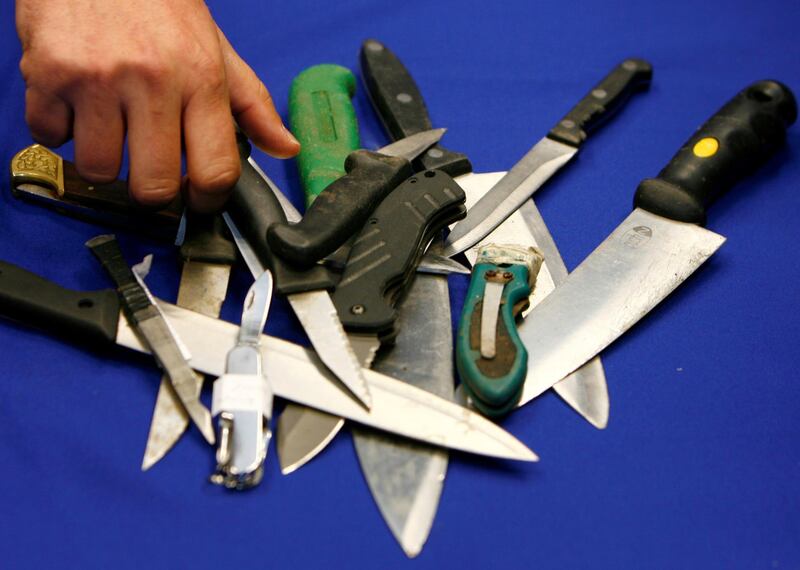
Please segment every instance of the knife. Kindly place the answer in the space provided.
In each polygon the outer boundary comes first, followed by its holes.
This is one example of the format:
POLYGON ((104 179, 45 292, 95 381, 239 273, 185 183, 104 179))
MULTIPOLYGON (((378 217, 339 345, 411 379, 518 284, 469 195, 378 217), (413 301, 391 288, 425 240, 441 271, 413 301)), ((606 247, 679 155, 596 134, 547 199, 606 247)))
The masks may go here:
MULTIPOLYGON (((260 340, 264 374, 270 378, 274 395, 307 405, 400 435, 463 451, 501 458, 536 462, 537 456, 513 436, 479 415, 428 393, 369 370, 364 370, 373 398, 373 407, 367 410, 337 385, 336 379, 322 363, 315 352, 273 337, 261 335, 260 340)), ((148 352, 146 345, 126 319, 116 292, 110 289, 90 292, 69 290, 8 262, 0 262, 0 315, 95 348, 114 343, 141 352, 148 352)), ((239 326, 162 302, 156 301, 173 329, 192 355, 191 366, 197 371, 216 376, 224 375, 226 355, 236 344, 239 334, 239 326)))
POLYGON ((796 120, 797 107, 794 95, 787 87, 775 81, 759 81, 742 90, 694 133, 656 178, 644 180, 637 189, 634 201, 635 209, 569 276, 558 288, 531 311, 518 331, 529 353, 527 378, 520 404, 525 404, 601 351, 643 317, 711 256, 725 241, 724 237, 704 228, 707 207, 769 158, 784 142, 787 128, 796 120))
MULTIPOLYGON (((390 49, 376 40, 366 40, 361 49, 361 69, 369 95, 389 134, 395 139, 432 127, 426 106, 417 86, 407 69, 390 49)), ((556 284, 566 277, 567 271, 556 246, 540 214, 530 199, 521 207, 526 211, 523 219, 518 213, 512 214, 512 219, 501 225, 481 243, 513 243, 537 247, 545 257, 530 304, 535 304, 552 291, 556 284)), ((555 391, 572 407, 596 427, 603 428, 607 424, 609 404, 604 372, 598 356, 554 387, 555 391)), ((439 147, 432 149, 419 159, 423 168, 440 168, 457 177, 458 184, 466 191, 468 211, 490 187, 486 182, 504 174, 474 174, 470 163, 464 155, 439 147)), ((466 251, 467 258, 474 263, 475 249, 466 251)))
POLYGON ((186 355, 175 333, 162 313, 154 302, 142 279, 137 277, 125 261, 116 239, 113 235, 100 235, 86 242, 86 246, 90 249, 115 283, 126 315, 132 327, 142 336, 168 378, 183 408, 208 442, 213 444, 215 440, 209 412, 199 400, 196 375, 189 366, 186 355))
MULTIPOLYGON (((462 201, 464 196, 451 180, 452 192, 444 192, 445 178, 414 177, 393 190, 372 213, 366 228, 350 245, 342 278, 331 296, 362 366, 369 367, 382 339, 392 338, 396 335, 394 305, 408 285, 424 244, 451 218, 463 215, 462 201), (365 314, 377 317, 376 326, 359 327, 354 321, 365 314)), ((295 135, 303 146, 297 161, 308 202, 314 203, 314 196, 345 176, 344 159, 359 145, 357 125, 351 99, 355 89, 355 79, 348 69, 334 65, 318 65, 303 71, 293 82, 290 97, 290 118, 295 135)), ((278 446, 283 474, 297 469, 321 451, 342 426, 341 420, 295 406, 287 406, 279 420, 278 446)))
POLYGON ((627 59, 620 64, 608 75, 585 97, 542 139, 488 192, 470 209, 466 218, 454 226, 446 241, 443 254, 449 256, 455 255, 475 245, 511 215, 544 183, 576 154, 590 132, 600 125, 624 103, 634 92, 648 87, 652 76, 652 68, 648 62, 638 59, 627 59))
POLYGON ((533 247, 525 247, 514 244, 492 244, 480 248, 466 296, 459 324, 456 347, 456 364, 462 385, 476 408, 489 417, 499 418, 514 409, 521 396, 527 370, 527 352, 517 333, 517 317, 529 304, 529 299, 543 260, 541 253, 533 247))
POLYGON ((273 399, 269 378, 264 375, 260 349, 261 332, 264 328, 272 297, 272 275, 266 270, 253 283, 245 300, 237 342, 227 355, 225 374, 214 382, 212 413, 218 420, 219 432, 216 471, 210 478, 211 482, 231 489, 242 490, 258 485, 263 477, 263 466, 271 436, 269 424, 272 415, 273 399))
MULTIPOLYGON (((231 267, 236 262, 236 250, 228 236, 221 217, 202 215, 187 212, 185 238, 179 250, 183 263, 177 299, 177 304, 181 307, 213 317, 218 317, 226 295, 231 267)), ((160 460, 176 443, 188 425, 188 419, 168 380, 162 377, 155 405, 141 470, 147 470, 160 460)), ((202 375, 196 375, 195 391, 199 395, 203 381, 202 375)))

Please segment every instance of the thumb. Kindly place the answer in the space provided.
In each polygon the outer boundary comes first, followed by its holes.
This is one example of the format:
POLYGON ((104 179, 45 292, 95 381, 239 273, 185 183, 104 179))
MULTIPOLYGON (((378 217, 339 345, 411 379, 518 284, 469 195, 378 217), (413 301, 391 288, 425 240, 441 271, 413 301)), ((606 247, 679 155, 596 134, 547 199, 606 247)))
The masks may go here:
POLYGON ((239 57, 222 32, 218 30, 230 96, 231 110, 238 124, 255 145, 269 154, 278 158, 288 158, 296 155, 300 149, 300 144, 284 125, 280 116, 276 110, 269 92, 250 67, 239 57))

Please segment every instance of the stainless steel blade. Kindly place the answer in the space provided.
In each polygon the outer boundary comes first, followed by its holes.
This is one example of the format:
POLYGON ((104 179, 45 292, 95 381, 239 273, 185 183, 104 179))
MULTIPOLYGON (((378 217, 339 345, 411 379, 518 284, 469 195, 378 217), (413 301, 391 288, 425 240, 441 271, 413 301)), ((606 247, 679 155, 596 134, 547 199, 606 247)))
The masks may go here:
POLYGON ((443 275, 447 275, 451 273, 455 273, 469 275, 472 271, 460 263, 450 258, 439 255, 429 251, 424 254, 417 268, 417 272, 443 275))
POLYGON ((386 156, 403 157, 410 161, 417 157, 431 146, 439 141, 447 130, 443 128, 438 128, 420 132, 385 146, 375 151, 386 156))
POLYGON ((442 254, 446 256, 452 256, 474 246, 496 228, 514 212, 545 182, 560 168, 574 156, 578 149, 545 137, 538 142, 506 175, 468 210, 466 218, 455 224, 447 239, 442 254))
POLYGON ((344 419, 338 416, 331 415, 318 410, 290 403, 288 403, 278 419, 277 430, 277 450, 282 474, 287 475, 300 468, 322 451, 338 433, 344 425, 344 419))
POLYGON ((372 403, 370 392, 353 349, 340 321, 335 307, 327 291, 311 291, 287 295, 288 300, 315 350, 323 362, 336 376, 347 389, 362 403, 369 407, 372 403))
POLYGON ((519 328, 519 334, 529 353, 528 373, 520 405, 526 403, 595 356, 646 314, 691 274, 725 242, 724 237, 696 225, 672 221, 636 208, 569 276, 559 287, 533 310, 519 328))
MULTIPOLYGON (((178 293, 177 302, 178 306, 213 317, 218 317, 225 298, 229 280, 230 266, 221 264, 215 264, 189 261, 184 263, 178 293)), ((188 426, 189 418, 166 377, 162 377, 154 409, 141 469, 145 471, 161 460, 180 438, 188 426)), ((203 381, 203 375, 195 374, 195 394, 199 397, 203 381)))
MULTIPOLYGON (((532 200, 527 200, 519 209, 476 246, 467 250, 465 254, 469 261, 474 264, 478 247, 490 243, 512 243, 535 246, 543 253, 544 261, 539 273, 526 315, 568 277, 568 272, 554 241, 538 209, 532 200)), ((601 359, 597 356, 552 387, 556 393, 584 418, 597 428, 602 429, 607 426, 610 406, 606 381, 601 359)), ((504 176, 504 172, 465 175, 458 179, 467 196, 467 207, 476 202, 504 176)))
MULTIPOLYGON (((442 449, 399 439, 384 433, 354 426, 353 438, 364 475, 372 494, 385 521, 407 555, 412 558, 419 553, 428 537, 437 509, 445 478, 448 461, 447 452, 442 449)), ((398 309, 397 327, 400 331, 391 350, 379 353, 372 369, 449 400, 453 398, 454 376, 452 360, 452 335, 447 277, 432 275, 418 275, 398 309)))
MULTIPOLYGON (((270 377, 275 395, 366 425, 436 445, 489 456, 526 461, 537 461, 537 455, 506 431, 477 414, 427 392, 370 370, 363 370, 373 397, 372 410, 367 410, 340 388, 332 373, 324 366, 313 351, 273 337, 261 335, 261 350, 265 374, 270 377)), ((192 353, 191 365, 198 371, 218 376, 224 372, 226 354, 236 343, 239 326, 208 317, 159 301, 160 305, 170 322, 192 353)), ((116 343, 142 352, 148 352, 121 314, 116 343)))

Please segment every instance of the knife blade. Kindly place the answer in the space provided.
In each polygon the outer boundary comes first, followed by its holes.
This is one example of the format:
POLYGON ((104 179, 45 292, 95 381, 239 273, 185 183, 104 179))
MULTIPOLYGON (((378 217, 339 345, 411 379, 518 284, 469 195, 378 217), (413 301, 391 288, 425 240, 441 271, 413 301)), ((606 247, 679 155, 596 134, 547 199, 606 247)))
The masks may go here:
MULTIPOLYGON (((236 262, 236 250, 231 240, 227 237, 223 220, 218 216, 205 216, 186 212, 186 232, 184 241, 179 250, 183 264, 177 299, 177 304, 181 307, 213 317, 218 317, 226 295, 231 267, 236 262)), ((142 471, 147 470, 165 456, 178 440, 185 430, 189 420, 167 378, 162 378, 154 409, 142 464, 142 471)), ((196 375, 195 391, 199 395, 203 381, 202 375, 196 375)))
POLYGON ((694 133, 656 178, 643 181, 636 191, 633 211, 570 275, 558 288, 537 306, 519 328, 519 333, 529 352, 528 375, 520 405, 525 404, 610 344, 652 309, 710 257, 725 241, 724 237, 704 228, 707 207, 739 181, 765 162, 784 142, 787 128, 796 120, 797 109, 795 97, 787 87, 775 81, 759 81, 742 90, 694 133))
MULTIPOLYGON (((431 394, 369 370, 364 371, 373 395, 373 409, 367 410, 339 387, 335 378, 322 363, 314 351, 262 334, 260 351, 266 375, 271 379, 273 392, 277 396, 304 404, 406 437, 472 453, 513 460, 536 461, 537 456, 512 435, 479 415, 431 394)), ((149 350, 126 318, 115 290, 105 290, 88 292, 69 290, 10 263, 0 261, 0 315, 94 348, 115 344, 145 353, 149 350)), ((197 371, 218 377, 224 373, 227 353, 236 345, 240 327, 160 301, 156 301, 172 327, 192 354, 191 365, 197 371)))
MULTIPOLYGON (((424 100, 413 78, 401 61, 389 48, 376 40, 366 40, 363 45, 360 59, 363 78, 372 102, 390 135, 395 138, 432 128, 424 100)), ((522 207, 525 215, 514 213, 509 220, 498 227, 478 245, 497 243, 515 243, 536 247, 545 255, 531 302, 534 306, 567 276, 567 270, 545 223, 532 201, 527 199, 522 207)), ((603 428, 607 424, 609 407, 605 376, 599 356, 555 386, 555 391, 574 409, 596 427, 603 428)), ((474 174, 467 156, 436 146, 418 159, 422 168, 438 168, 453 174, 466 193, 468 211, 493 185, 486 182, 495 182, 505 174, 474 174)), ((467 258, 474 264, 477 247, 466 251, 467 258)))
POLYGON ((517 209, 543 184, 576 154, 590 132, 599 126, 612 114, 621 108, 622 104, 636 91, 648 87, 652 76, 652 68, 647 61, 631 58, 622 62, 586 96, 542 139, 534 145, 518 163, 488 192, 471 208, 466 218, 454 226, 446 241, 443 254, 453 256, 473 246, 480 241, 517 209))
POLYGON ((86 244, 116 284, 127 317, 133 328, 145 339, 148 346, 167 375, 174 390, 186 412, 208 442, 213 444, 215 440, 209 410, 200 402, 196 388, 196 376, 190 367, 176 335, 152 298, 141 279, 137 279, 130 267, 126 263, 115 237, 111 235, 100 235, 86 242, 86 244))

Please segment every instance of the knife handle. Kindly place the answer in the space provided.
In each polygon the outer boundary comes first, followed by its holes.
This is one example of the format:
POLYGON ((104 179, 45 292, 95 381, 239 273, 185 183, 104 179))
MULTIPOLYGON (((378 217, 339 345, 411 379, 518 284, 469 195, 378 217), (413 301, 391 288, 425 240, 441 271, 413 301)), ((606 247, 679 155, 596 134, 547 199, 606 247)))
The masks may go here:
MULTIPOLYGON (((392 140, 397 140, 432 128, 426 105, 414 80, 404 65, 388 47, 376 40, 370 39, 363 42, 360 53, 360 63, 361 73, 371 101, 385 128, 392 140)), ((414 162, 420 164, 418 170, 429 170, 440 169, 455 177, 472 171, 472 165, 464 154, 454 152, 436 144, 414 162)))
POLYGON ((797 119, 797 104, 793 93, 784 85, 776 81, 765 80, 754 83, 740 92, 699 128, 655 179, 647 179, 640 183, 635 195, 634 206, 679 221, 704 225, 706 221, 706 209, 737 182, 754 171, 781 147, 785 140, 786 130, 797 119))
POLYGON ((227 228, 221 216, 217 214, 211 215, 198 214, 187 210, 186 215, 186 233, 183 243, 180 248, 181 259, 185 262, 195 261, 196 262, 226 265, 233 265, 236 260, 236 247, 229 235, 227 228))
POLYGON ((500 265, 492 263, 476 263, 466 296, 457 335, 456 348, 456 366, 462 383, 476 408, 487 417, 500 417, 512 410, 520 399, 527 371, 528 353, 517 332, 516 316, 527 308, 531 288, 528 268, 523 265, 500 265), (481 354, 481 325, 484 296, 488 280, 496 275, 503 275, 508 281, 503 288, 495 336, 496 354, 493 358, 484 358, 481 354))
POLYGON ((618 111, 634 92, 648 89, 652 78, 652 67, 650 63, 641 59, 630 58, 622 62, 580 101, 547 135, 551 138, 575 147, 580 147, 589 133, 618 111))
POLYGON ((120 309, 119 299, 115 290, 110 289, 88 292, 69 290, 28 271, 10 263, 0 261, 0 314, 6 317, 32 327, 91 344, 113 344, 116 338, 120 309))
POLYGON ((388 194, 413 173, 409 162, 405 158, 388 156, 365 150, 359 150, 350 154, 345 162, 346 175, 338 179, 328 186, 308 208, 302 220, 296 224, 277 223, 269 227, 266 238, 273 251, 285 261, 297 267, 308 267, 337 249, 352 235, 361 229, 372 211, 388 194))
POLYGON ((227 205, 227 211, 254 251, 263 265, 272 270, 274 281, 274 290, 278 293, 284 295, 306 291, 334 288, 334 281, 323 266, 314 266, 306 271, 300 271, 291 267, 273 254, 266 240, 267 230, 273 223, 286 223, 286 218, 280 203, 272 190, 249 162, 250 145, 243 133, 237 133, 237 142, 239 149, 241 165, 241 176, 234 187, 227 205))
POLYGON ((376 209, 355 240, 341 279, 332 295, 333 301, 343 325, 348 332, 374 333, 387 340, 394 336, 395 306, 407 283, 413 278, 416 267, 429 240, 445 226, 465 216, 465 193, 450 176, 440 171, 426 171, 408 179, 389 195, 376 209))
POLYGON ((308 207, 322 191, 335 180, 345 175, 344 163, 350 153, 360 148, 360 144, 357 121, 351 100, 355 92, 356 84, 354 75, 347 69, 338 65, 324 64, 311 67, 300 73, 292 82, 289 99, 289 117, 293 132, 301 144, 301 152, 296 159, 308 207))

